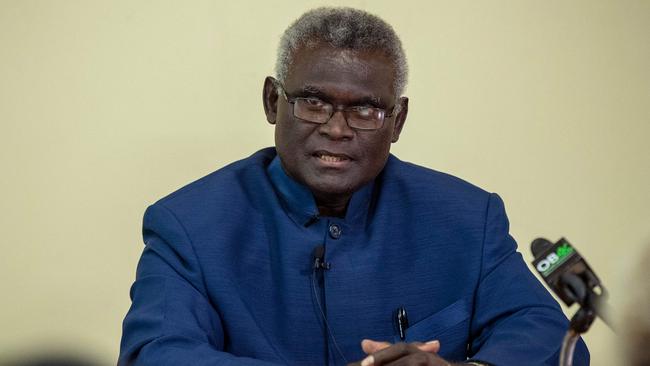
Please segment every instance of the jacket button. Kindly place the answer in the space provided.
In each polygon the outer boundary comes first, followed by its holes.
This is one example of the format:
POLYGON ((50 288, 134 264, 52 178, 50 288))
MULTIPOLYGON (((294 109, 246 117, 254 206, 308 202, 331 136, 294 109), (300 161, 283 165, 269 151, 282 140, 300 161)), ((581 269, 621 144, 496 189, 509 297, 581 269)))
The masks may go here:
POLYGON ((337 239, 340 238, 341 234, 341 229, 339 225, 335 224, 331 224, 329 227, 329 234, 333 239, 337 239))

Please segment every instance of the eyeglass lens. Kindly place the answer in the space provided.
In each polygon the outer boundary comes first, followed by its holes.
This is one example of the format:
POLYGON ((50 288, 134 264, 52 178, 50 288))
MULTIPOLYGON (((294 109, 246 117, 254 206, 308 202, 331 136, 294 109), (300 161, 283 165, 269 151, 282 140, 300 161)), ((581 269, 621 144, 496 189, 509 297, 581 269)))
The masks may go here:
MULTIPOLYGON (((322 124, 327 123, 333 114, 333 105, 314 99, 296 98, 294 106, 294 116, 305 121, 322 124)), ((360 106, 358 107, 351 107, 344 110, 344 114, 347 120, 348 125, 352 128, 361 129, 377 129, 382 126, 384 119, 385 111, 379 108, 360 106)))

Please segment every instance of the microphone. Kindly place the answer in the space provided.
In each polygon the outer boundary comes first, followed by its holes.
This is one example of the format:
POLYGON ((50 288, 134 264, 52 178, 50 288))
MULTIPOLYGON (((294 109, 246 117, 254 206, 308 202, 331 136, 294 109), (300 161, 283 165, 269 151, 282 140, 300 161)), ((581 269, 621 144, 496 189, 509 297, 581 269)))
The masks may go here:
POLYGON ((532 264, 544 280, 566 305, 570 306, 576 302, 584 309, 589 310, 599 317, 611 328, 613 328, 609 318, 608 305, 606 304, 607 292, 600 280, 586 261, 572 245, 563 237, 554 244, 545 238, 537 238, 531 244, 531 250, 534 257, 532 264))
POLYGON ((329 270, 331 266, 330 262, 325 262, 324 258, 325 254, 325 249, 323 245, 319 245, 314 248, 314 249, 312 253, 313 263, 312 269, 315 270, 321 269, 325 270, 329 270))

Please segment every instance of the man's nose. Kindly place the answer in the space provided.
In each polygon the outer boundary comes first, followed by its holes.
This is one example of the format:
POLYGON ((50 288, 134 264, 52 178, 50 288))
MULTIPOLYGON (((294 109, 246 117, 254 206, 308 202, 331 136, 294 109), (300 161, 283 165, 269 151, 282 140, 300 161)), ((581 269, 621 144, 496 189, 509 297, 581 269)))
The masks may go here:
POLYGON ((346 120, 345 113, 341 110, 337 110, 332 115, 328 122, 320 125, 319 130, 320 134, 328 137, 334 140, 346 139, 350 139, 354 136, 354 131, 349 126, 346 120))

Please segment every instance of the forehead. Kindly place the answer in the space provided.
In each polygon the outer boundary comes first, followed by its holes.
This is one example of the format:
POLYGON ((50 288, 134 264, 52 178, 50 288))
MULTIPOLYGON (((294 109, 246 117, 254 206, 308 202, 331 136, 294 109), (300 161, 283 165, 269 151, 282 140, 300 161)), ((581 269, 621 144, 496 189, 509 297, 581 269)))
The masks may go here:
POLYGON ((394 93, 395 68, 393 63, 382 51, 366 50, 337 49, 327 45, 320 44, 313 47, 304 47, 297 50, 294 54, 292 63, 289 67, 285 83, 286 89, 290 92, 295 92, 306 89, 317 89, 333 98, 376 97, 380 99, 394 99, 394 93))

